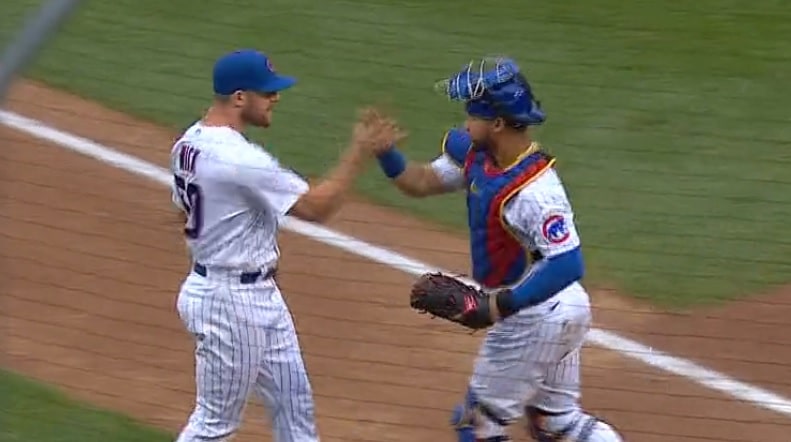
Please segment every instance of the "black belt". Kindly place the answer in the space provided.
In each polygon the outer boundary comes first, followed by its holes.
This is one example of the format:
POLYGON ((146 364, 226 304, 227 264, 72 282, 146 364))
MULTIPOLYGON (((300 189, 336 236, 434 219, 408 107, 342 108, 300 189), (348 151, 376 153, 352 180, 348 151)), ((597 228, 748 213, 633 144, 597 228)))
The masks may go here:
MULTIPOLYGON (((244 272, 239 275, 239 280, 241 284, 252 284, 260 280, 267 280, 276 276, 277 272, 277 267, 273 267, 265 272, 261 270, 252 271, 248 272, 244 272)), ((196 262, 193 267, 195 273, 206 278, 209 272, 206 266, 196 262)))

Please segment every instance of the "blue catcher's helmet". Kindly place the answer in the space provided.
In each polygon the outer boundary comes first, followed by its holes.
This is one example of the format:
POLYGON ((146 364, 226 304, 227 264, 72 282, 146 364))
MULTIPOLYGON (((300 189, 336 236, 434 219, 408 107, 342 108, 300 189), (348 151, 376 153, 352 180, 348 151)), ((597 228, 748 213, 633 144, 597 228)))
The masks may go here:
POLYGON ((449 78, 438 83, 438 88, 452 100, 465 102, 466 111, 471 116, 487 119, 503 118, 506 122, 515 127, 520 127, 542 124, 547 117, 540 108, 540 104, 535 98, 528 82, 516 63, 512 59, 501 57, 496 58, 485 58, 477 62, 471 62, 459 72, 449 78))

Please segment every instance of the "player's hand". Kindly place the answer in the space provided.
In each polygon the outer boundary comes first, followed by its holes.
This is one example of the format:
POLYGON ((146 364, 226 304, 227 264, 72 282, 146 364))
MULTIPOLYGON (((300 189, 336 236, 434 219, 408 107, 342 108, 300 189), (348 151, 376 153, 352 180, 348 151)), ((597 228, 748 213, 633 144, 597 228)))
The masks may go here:
POLYGON ((397 122, 374 107, 369 107, 362 110, 354 127, 352 138, 354 146, 374 156, 387 150, 397 143, 406 138, 407 134, 403 129, 398 126, 397 122))
POLYGON ((413 285, 410 295, 410 304, 412 308, 422 313, 426 313, 453 322, 460 324, 472 330, 484 329, 494 324, 498 319, 496 303, 492 302, 492 297, 483 291, 452 276, 438 272, 423 274, 413 285))

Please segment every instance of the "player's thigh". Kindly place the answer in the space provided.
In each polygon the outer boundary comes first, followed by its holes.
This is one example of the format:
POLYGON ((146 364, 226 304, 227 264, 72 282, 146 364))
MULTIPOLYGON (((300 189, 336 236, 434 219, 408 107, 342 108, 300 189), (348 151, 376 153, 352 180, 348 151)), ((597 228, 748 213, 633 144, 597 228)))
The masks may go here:
POLYGON ((558 319, 562 321, 562 326, 557 331, 557 339, 560 344, 547 365, 542 382, 537 392, 530 400, 530 405, 549 412, 566 412, 577 408, 580 395, 580 385, 581 351, 591 324, 590 306, 586 303, 587 298, 573 297, 561 306, 558 311, 558 319))
POLYGON ((179 302, 179 313, 187 328, 194 335, 196 342, 195 354, 196 362, 196 390, 199 407, 205 408, 201 412, 207 421, 235 423, 240 419, 243 408, 256 380, 265 347, 263 334, 248 317, 249 306, 245 298, 237 296, 228 288, 218 284, 198 282, 181 291, 179 302))
POLYGON ((244 349, 247 331, 241 328, 227 330, 209 327, 203 329, 199 327, 195 355, 196 404, 187 424, 179 437, 178 441, 224 440, 234 434, 240 426, 248 398, 253 389, 258 371, 258 364, 253 362, 255 358, 255 350, 249 352, 244 349))
POLYGON ((273 411, 281 408, 292 400, 310 398, 312 397, 312 392, 297 336, 290 313, 285 308, 278 321, 266 331, 265 338, 267 343, 263 356, 261 370, 257 380, 258 390, 273 411))
POLYGON ((517 314, 497 324, 487 333, 476 360, 470 384, 471 389, 482 403, 501 418, 507 420, 514 419, 521 415, 525 401, 536 393, 552 360, 551 356, 555 351, 555 327, 549 327, 539 319, 517 314))
POLYGON ((578 409, 581 392, 580 371, 580 348, 568 354, 556 364, 549 365, 544 374, 543 379, 533 395, 528 397, 527 405, 538 408, 543 411, 554 413, 562 413, 578 409))
POLYGON ((318 440, 315 422, 315 410, 311 386, 305 366, 295 329, 287 309, 278 326, 272 329, 267 335, 268 346, 264 356, 264 362, 256 383, 256 391, 264 401, 271 420, 275 440, 279 442, 292 440, 309 441, 318 440))

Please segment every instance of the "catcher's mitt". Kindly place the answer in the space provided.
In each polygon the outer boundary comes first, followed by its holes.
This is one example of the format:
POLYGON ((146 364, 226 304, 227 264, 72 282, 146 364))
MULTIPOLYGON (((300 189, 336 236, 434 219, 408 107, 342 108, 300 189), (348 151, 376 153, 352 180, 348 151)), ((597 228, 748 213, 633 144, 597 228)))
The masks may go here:
POLYGON ((426 313, 457 323, 474 330, 486 328, 493 324, 491 317, 489 303, 489 295, 474 287, 465 283, 454 277, 440 273, 425 273, 413 285, 410 297, 410 306, 422 313, 426 313))

